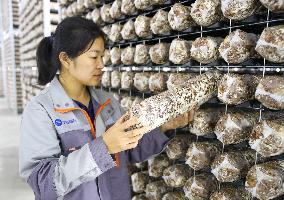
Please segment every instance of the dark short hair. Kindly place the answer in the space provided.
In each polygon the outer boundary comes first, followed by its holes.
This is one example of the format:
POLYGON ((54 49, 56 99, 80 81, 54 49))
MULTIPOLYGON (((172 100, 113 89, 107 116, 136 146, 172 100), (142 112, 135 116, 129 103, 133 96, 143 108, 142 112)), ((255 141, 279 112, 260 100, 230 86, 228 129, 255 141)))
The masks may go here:
POLYGON ((102 37, 105 42, 105 35, 99 26, 92 21, 81 17, 68 17, 61 21, 57 27, 55 32, 52 36, 43 38, 40 42, 37 48, 36 54, 36 58, 38 71, 38 83, 41 85, 45 85, 53 79, 56 74, 58 70, 61 70, 61 64, 59 60, 59 56, 60 52, 65 52, 70 58, 74 58, 80 55, 89 49, 97 38, 102 37))

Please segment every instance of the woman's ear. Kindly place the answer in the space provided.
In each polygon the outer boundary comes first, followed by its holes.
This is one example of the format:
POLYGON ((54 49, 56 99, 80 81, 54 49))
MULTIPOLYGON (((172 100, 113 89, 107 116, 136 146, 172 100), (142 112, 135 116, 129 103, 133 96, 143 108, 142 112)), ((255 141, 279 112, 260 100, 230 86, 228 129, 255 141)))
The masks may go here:
POLYGON ((60 52, 59 56, 59 60, 61 64, 61 66, 62 66, 67 69, 69 69, 69 68, 72 63, 72 61, 69 57, 66 52, 60 52))

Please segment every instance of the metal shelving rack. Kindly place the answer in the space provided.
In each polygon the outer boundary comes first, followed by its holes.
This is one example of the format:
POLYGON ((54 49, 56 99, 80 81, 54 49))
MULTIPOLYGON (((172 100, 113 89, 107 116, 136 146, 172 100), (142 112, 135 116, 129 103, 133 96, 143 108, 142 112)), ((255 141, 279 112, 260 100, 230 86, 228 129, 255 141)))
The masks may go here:
POLYGON ((7 96, 8 104, 10 109, 17 113, 21 113, 23 108, 22 99, 22 92, 20 68, 19 41, 19 0, 13 0, 11 1, 7 0, 1 1, 2 21, 2 31, 3 35, 2 46, 3 54, 2 52, 3 64, 2 68, 4 76, 4 91, 6 98, 7 96))
POLYGON ((2 41, 0 41, 0 47, 1 45, 0 52, 0 97, 3 97, 4 95, 4 82, 3 75, 4 77, 2 66, 3 61, 2 58, 2 41))
MULTIPOLYGON (((118 42, 109 42, 106 46, 107 49, 114 47, 124 48, 128 46, 134 47, 137 44, 153 45, 159 42, 165 42, 169 43, 177 37, 188 40, 193 40, 199 37, 205 36, 224 37, 236 29, 240 29, 246 32, 260 34, 265 27, 284 24, 284 17, 283 13, 281 14, 272 13, 264 9, 263 11, 239 22, 237 22, 230 20, 222 21, 209 27, 195 26, 183 31, 172 31, 168 34, 162 35, 152 35, 146 38, 139 38, 131 40, 122 40, 118 42)), ((264 76, 269 75, 275 75, 284 76, 284 63, 272 63, 262 58, 250 59, 246 62, 235 65, 230 65, 222 59, 217 60, 216 62, 205 65, 192 60, 186 64, 180 65, 175 65, 171 62, 161 65, 157 65, 151 62, 145 66, 137 65, 125 66, 127 65, 110 65, 105 67, 104 71, 112 71, 117 70, 121 72, 123 71, 144 72, 154 72, 158 73, 162 72, 181 73, 193 73, 200 74, 211 69, 216 68, 220 70, 223 73, 256 74, 264 76)), ((179 1, 169 0, 162 5, 158 5, 152 6, 146 10, 142 11, 137 11, 134 15, 128 16, 124 16, 109 23, 103 23, 102 26, 109 26, 115 23, 125 24, 130 19, 134 20, 139 15, 145 15, 151 18, 158 10, 162 9, 169 11, 173 4, 177 2, 187 5, 191 5, 195 0, 183 0, 179 1)), ((262 117, 262 112, 267 111, 272 111, 262 106, 257 100, 251 100, 235 107, 259 112, 259 121, 262 117)), ((111 87, 106 88, 100 87, 103 90, 120 94, 126 94, 129 96, 137 96, 145 98, 155 95, 150 92, 142 93, 135 89, 127 90, 111 88, 111 87)), ((226 111, 231 106, 221 103, 217 98, 213 98, 203 106, 216 106, 226 108, 226 111)), ((66 0, 66 4, 60 6, 65 9, 75 1, 70 0, 66 0)), ((173 130, 178 133, 183 132, 188 132, 188 127, 173 130)), ((93 9, 86 8, 83 12, 78 15, 85 16, 93 9)), ((270 158, 273 160, 283 159, 283 153, 282 155, 270 158)), ((196 141, 210 140, 209 138, 197 137, 196 141)), ((106 4, 114 2, 112 1, 103 1, 106 4)), ((282 200, 284 196, 277 198, 277 200, 282 200)), ((184 160, 179 160, 178 162, 184 163, 184 160)), ((97 8, 101 7, 103 5, 97 5, 97 8)), ((280 113, 284 114, 281 110, 280 113)), ((222 149, 226 151, 226 148, 222 149)))
MULTIPOLYGON (((108 49, 115 47, 123 48, 129 46, 134 46, 138 44, 147 44, 152 45, 161 42, 165 42, 169 43, 174 39, 179 37, 180 38, 188 40, 193 40, 201 36, 218 36, 225 37, 230 32, 236 29, 240 29, 252 33, 260 34, 265 27, 270 26, 284 24, 284 17, 283 13, 281 14, 272 13, 264 10, 263 12, 252 16, 240 22, 234 22, 230 20, 220 22, 208 27, 195 26, 183 31, 176 31, 172 30, 170 33, 163 35, 152 35, 146 38, 138 38, 131 40, 122 40, 118 42, 113 42, 109 41, 106 47, 108 49)), ((284 63, 271 63, 261 58, 256 59, 250 59, 242 63, 228 66, 228 64, 222 59, 220 59, 215 62, 204 65, 196 61, 192 60, 185 64, 181 65, 176 65, 170 62, 170 61, 162 65, 158 65, 151 62, 146 65, 127 66, 122 64, 118 65, 110 65, 105 67, 105 71, 111 71, 116 70, 121 71, 146 72, 163 72, 200 73, 215 68, 225 73, 229 71, 236 73, 265 74, 284 75, 284 63)), ((131 16, 125 16, 110 23, 104 23, 103 26, 108 26, 117 23, 125 23, 130 19, 134 20, 139 15, 153 16, 158 10, 162 9, 169 11, 172 6, 176 1, 169 0, 161 6, 153 6, 144 11, 139 11, 131 16)), ((189 5, 194 2, 191 0, 177 1, 185 5, 189 5)), ((103 88, 107 90, 117 90, 113 88, 103 88)), ((140 93, 134 90, 134 93, 138 94, 140 93)), ((132 91, 124 91, 128 93, 132 91)))
MULTIPOLYGON (((263 11, 263 12, 252 16, 240 22, 234 22, 230 20, 220 22, 208 27, 195 26, 183 31, 175 31, 173 29, 170 33, 162 35, 152 35, 146 38, 138 38, 131 40, 122 40, 118 42, 113 42, 109 41, 106 47, 108 49, 115 47, 123 48, 129 46, 133 46, 140 44, 152 45, 161 42, 171 43, 172 40, 179 37, 180 38, 188 40, 193 40, 201 36, 214 36, 225 37, 230 32, 236 29, 240 29, 252 33, 260 34, 265 27, 270 26, 284 24, 284 15, 263 11)), ((205 65, 191 59, 188 63, 181 65, 176 65, 170 62, 170 61, 162 65, 158 65, 151 62, 144 66, 144 65, 127 66, 122 64, 118 65, 110 65, 105 67, 105 71, 111 71, 116 70, 121 71, 146 72, 163 72, 200 73, 215 68, 225 73, 229 71, 236 73, 265 74, 284 75, 284 63, 271 63, 261 58, 256 59, 249 59, 249 60, 239 64, 229 66, 223 59, 220 59, 215 62, 205 65)), ((145 15, 151 17, 159 10, 162 9, 168 11, 176 1, 185 5, 189 5, 194 2, 193 0, 175 1, 170 0, 161 6, 153 6, 144 11, 139 11, 131 16, 125 16, 110 23, 105 23, 101 26, 108 26, 117 23, 125 24, 130 19, 134 20, 139 15, 145 15)), ((103 88, 107 90, 117 90, 112 88, 103 88)), ((139 94, 135 89, 134 93, 139 94)), ((131 91, 124 91, 131 93, 131 91)))
POLYGON ((21 34, 20 38, 21 48, 21 67, 23 90, 23 99, 24 105, 34 96, 38 94, 44 87, 37 85, 37 76, 38 74, 36 66, 36 50, 37 46, 42 38, 49 36, 54 32, 57 25, 59 21, 58 16, 58 4, 56 0, 46 0, 42 1, 36 0, 29 1, 25 0, 21 0, 20 5, 20 26, 21 34))
MULTIPOLYGON (((252 33, 260 34, 265 27, 284 24, 284 15, 272 13, 267 10, 262 13, 252 16, 245 20, 240 22, 234 22, 230 20, 220 22, 210 27, 204 27, 196 26, 181 32, 173 31, 165 35, 153 35, 147 38, 142 38, 131 40, 122 40, 118 42, 109 42, 106 48, 110 49, 114 47, 124 48, 128 46, 134 46, 137 44, 147 44, 152 45, 162 41, 169 43, 177 37, 188 40, 193 40, 201 36, 219 36, 224 37, 234 30, 239 29, 252 33)), ((263 77, 267 75, 275 75, 284 76, 284 63, 272 63, 262 58, 250 59, 246 62, 235 65, 230 65, 221 59, 213 63, 205 65, 192 60, 186 64, 180 65, 175 65, 171 62, 161 65, 157 65, 151 62, 145 66, 137 65, 133 66, 117 65, 110 65, 105 68, 106 71, 111 71, 116 70, 121 71, 146 72, 154 72, 158 73, 162 72, 183 73, 194 73, 199 74, 214 68, 218 69, 223 73, 254 74, 262 75, 263 77)), ((272 112, 272 111, 264 107, 260 103, 255 100, 249 101, 237 106, 230 106, 220 102, 217 98, 214 98, 202 106, 208 107, 216 106, 225 108, 226 112, 229 107, 236 107, 242 109, 259 112, 259 120, 262 120, 262 113, 267 111, 272 112)), ((175 2, 171 1, 166 1, 168 2, 161 7, 153 6, 153 7, 144 12, 140 12, 132 16, 127 17, 123 17, 111 23, 106 23, 103 25, 108 26, 115 23, 124 23, 131 19, 135 19, 139 15, 144 15, 152 17, 155 12, 160 9, 164 9, 168 11, 175 2)), ((123 93, 132 96, 138 96, 142 98, 149 97, 155 94, 150 92, 142 93, 134 89, 130 90, 126 90, 110 88, 105 88, 101 87, 101 89, 111 92, 115 92, 119 94, 123 93)), ((180 129, 175 130, 175 132, 180 133, 188 132, 188 126, 180 129)), ((282 155, 272 157, 269 159, 274 160, 283 159, 283 153, 282 155)), ((211 140, 208 138, 200 137, 196 137, 196 141, 211 140)), ((180 1, 180 3, 187 5, 193 1, 187 0, 185 1, 180 1)), ((239 145, 233 145, 237 148, 248 145, 244 143, 239 145)), ((284 195, 274 199, 280 200, 284 198, 284 195)), ((184 163, 184 160, 179 160, 175 162, 184 163)), ((281 116, 283 115, 283 111, 278 111, 281 116)), ((244 180, 237 183, 242 185, 244 180)), ((223 152, 228 149, 224 146, 223 152)))
MULTIPOLYGON (((3 37, 2 32, 3 34, 2 27, 2 15, 0 15, 0 97, 3 97, 4 95, 4 73, 3 66, 4 68, 3 61, 3 57, 2 53, 3 53, 2 45, 3 41, 3 37)), ((2 6, 0 3, 0 10, 2 10, 2 6)))

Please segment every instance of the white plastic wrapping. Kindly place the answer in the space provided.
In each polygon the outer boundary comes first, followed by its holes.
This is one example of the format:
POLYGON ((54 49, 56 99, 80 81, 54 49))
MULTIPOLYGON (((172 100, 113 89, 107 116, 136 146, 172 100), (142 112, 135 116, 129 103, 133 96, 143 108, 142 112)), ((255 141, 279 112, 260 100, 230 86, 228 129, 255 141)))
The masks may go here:
POLYGON ((137 44, 135 48, 134 62, 137 64, 141 65, 146 64, 150 61, 149 50, 150 47, 146 45, 142 44, 137 44))
POLYGON ((284 194, 284 161, 271 161, 273 162, 268 162, 261 164, 256 165, 251 168, 248 173, 246 177, 246 188, 253 196, 258 198, 260 200, 269 200, 277 197, 284 194))
POLYGON ((239 180, 247 175, 247 173, 249 169, 255 162, 256 156, 256 152, 252 150, 247 150, 243 151, 232 151, 226 152, 217 156, 214 160, 211 166, 212 169, 211 172, 216 177, 218 181, 223 182, 233 182, 239 180))
POLYGON ((77 0, 76 5, 75 3, 76 7, 75 5, 76 9, 76 12, 74 13, 78 14, 82 14, 86 9, 86 7, 84 5, 84 0, 77 0))
POLYGON ((151 0, 134 0, 135 7, 140 10, 145 10, 149 8, 153 3, 151 0))
POLYGON ((284 109, 284 78, 279 76, 267 76, 262 79, 257 87, 255 94, 255 98, 259 101, 266 107, 275 110, 279 110, 284 109))
POLYGON ((143 38, 150 36, 151 34, 150 24, 151 18, 147 17, 148 16, 139 15, 136 19, 134 23, 135 29, 136 34, 140 37, 143 38))
POLYGON ((131 90, 133 88, 134 80, 133 81, 134 77, 134 73, 132 72, 122 72, 121 77, 121 87, 122 89, 131 90))
POLYGON ((169 187, 173 187, 175 188, 179 187, 183 187, 188 178, 192 175, 193 171, 193 170, 188 167, 188 166, 180 164, 175 164, 177 165, 173 165, 166 168, 163 173, 163 177, 162 177, 165 182, 169 187))
POLYGON ((237 144, 242 142, 248 140, 253 127, 256 122, 257 122, 258 116, 256 113, 238 112, 239 113, 236 112, 232 113, 228 113, 221 116, 217 123, 214 131, 217 137, 217 139, 225 145, 232 144, 237 144))
POLYGON ((151 200, 161 200, 164 194, 168 192, 170 190, 169 187, 167 187, 163 180, 161 180, 159 181, 153 182, 148 184, 146 187, 146 197, 151 200))
POLYGON ((170 161, 166 154, 159 154, 159 155, 153 158, 150 158, 148 161, 148 166, 149 176, 157 178, 163 176, 163 171, 170 165, 170 161))
POLYGON ((121 62, 125 65, 132 65, 134 64, 134 60, 135 48, 130 46, 129 46, 125 48, 121 51, 121 62))
POLYGON ((189 137, 188 136, 188 135, 183 134, 181 135, 176 135, 170 142, 166 148, 165 152, 169 158, 169 159, 174 160, 182 158, 184 158, 186 155, 187 150, 190 143, 191 142, 189 137))
MULTIPOLYGON (((264 29, 258 41, 257 40, 256 50, 260 55, 271 62, 280 63, 284 62, 284 25, 280 25, 278 26, 268 27, 264 29)), ((284 2, 283 0, 283 4, 284 6, 284 2)))
POLYGON ((111 64, 111 57, 110 50, 106 49, 105 48, 103 59, 102 57, 104 65, 106 66, 111 64))
POLYGON ((66 15, 67 17, 71 17, 73 15, 72 12, 72 4, 68 6, 66 10, 66 15))
POLYGON ((279 119, 277 120, 264 120, 255 125, 251 134, 250 137, 249 143, 252 149, 256 150, 258 153, 265 157, 273 156, 278 155, 284 153, 284 124, 283 119, 279 119))
POLYGON ((85 15, 86 20, 87 19, 92 20, 92 16, 90 15, 93 13, 89 12, 85 15))
POLYGON ((186 200, 185 196, 184 196, 183 192, 179 191, 174 191, 172 192, 167 193, 163 196, 162 200, 186 200))
POLYGON ((227 186, 226 187, 222 187, 222 188, 214 192, 210 195, 210 200, 251 200, 252 198, 251 194, 243 187, 239 187, 227 186))
POLYGON ((80 5, 76 2, 78 1, 74 2, 71 4, 72 6, 73 15, 74 14, 77 15, 75 14, 79 14, 80 10, 82 7, 82 5, 80 5))
POLYGON ((120 103, 122 108, 126 111, 127 111, 132 107, 133 103, 133 97, 127 96, 122 98, 120 103))
POLYGON ((284 10, 284 1, 282 0, 260 0, 260 1, 262 4, 263 5, 271 11, 274 12, 278 13, 279 12, 283 12, 284 10))
POLYGON ((191 50, 191 58, 203 64, 207 64, 216 61, 220 56, 218 49, 222 41, 222 38, 214 38, 209 36, 207 37, 200 37, 195 40, 192 43, 191 50))
POLYGON ((121 17, 122 16, 121 9, 121 4, 122 4, 121 0, 114 0, 114 2, 113 2, 109 11, 110 15, 112 19, 117 19, 121 17))
POLYGON ((141 170, 147 169, 148 165, 148 162, 146 161, 142 162, 133 164, 136 165, 134 166, 141 170))
POLYGON ((109 34, 109 39, 113 42, 117 42, 121 40, 122 38, 121 34, 122 26, 121 24, 117 23, 113 24, 112 23, 111 29, 110 36, 109 34))
POLYGON ((134 0, 122 0, 121 8, 121 12, 126 15, 131 15, 135 13, 136 12, 135 3, 134 5, 134 0))
POLYGON ((112 71, 111 74, 111 84, 112 88, 120 88, 121 86, 121 73, 118 71, 112 71))
POLYGON ((221 8, 221 4, 220 0, 196 0, 192 5, 191 12, 190 14, 193 19, 198 25, 203 26, 209 26, 214 24, 220 21, 222 16, 221 8))
POLYGON ((135 28, 134 23, 132 20, 133 19, 131 19, 127 21, 123 26, 121 33, 123 39, 126 40, 130 40, 136 38, 135 28))
POLYGON ((68 0, 60 0, 58 1, 59 5, 63 6, 67 4, 68 2, 68 0))
POLYGON ((95 8, 91 13, 91 18, 96 24, 100 25, 102 22, 101 15, 100 14, 100 10, 97 8, 95 8))
POLYGON ((212 192, 218 188, 218 183, 216 179, 212 174, 206 173, 202 173, 195 176, 190 177, 185 184, 185 185, 183 188, 186 198, 192 200, 208 200, 211 193, 212 192))
POLYGON ((115 65, 117 65, 121 63, 121 49, 117 47, 113 47, 110 51, 111 59, 111 63, 115 65))
POLYGON ((68 6, 66 12, 67 16, 70 17, 74 15, 76 11, 74 8, 74 5, 77 3, 75 2, 74 2, 68 6))
POLYGON ((105 4, 100 8, 100 12, 101 18, 104 22, 113 22, 113 19, 111 18, 110 11, 111 5, 109 4, 105 4))
POLYGON ((104 32, 107 37, 106 39, 109 40, 109 36, 111 32, 111 26, 107 25, 109 26, 106 26, 102 27, 102 31, 104 32))
POLYGON ((149 179, 148 172, 146 171, 142 172, 138 172, 131 175, 132 188, 134 192, 139 193, 141 193, 145 191, 146 190, 146 186, 149 182, 149 179))
POLYGON ((194 117, 192 123, 189 124, 189 131, 193 134, 197 135, 198 136, 203 136, 208 135, 214 132, 214 130, 220 115, 222 111, 222 109, 216 108, 203 108, 205 109, 200 109, 195 112, 194 117))
POLYGON ((101 82, 103 87, 111 87, 111 72, 107 71, 105 71, 102 76, 102 78, 101 82))
POLYGON ((220 45, 219 50, 220 54, 224 60, 228 63, 241 63, 245 61, 256 54, 254 49, 256 44, 257 36, 251 33, 247 33, 239 29, 237 29, 229 34, 220 45))
POLYGON ((190 54, 191 42, 189 42, 189 41, 177 38, 178 39, 174 39, 171 43, 169 51, 169 60, 175 64, 183 64, 188 62, 190 58, 190 54))
POLYGON ((153 63, 158 64, 165 64, 169 59, 169 50, 170 44, 166 43, 159 43, 157 44, 156 44, 151 47, 150 46, 149 54, 151 59, 153 63))
POLYGON ((167 75, 164 73, 155 73, 151 75, 149 79, 149 87, 150 91, 155 93, 159 93, 165 90, 166 90, 167 75))
POLYGON ((210 165, 215 157, 219 154, 221 153, 221 146, 219 143, 215 142, 194 142, 190 144, 186 154, 186 164, 190 166, 192 169, 197 170, 206 169, 210 167, 210 165))
POLYGON ((221 0, 221 9, 224 16, 229 19, 234 20, 242 20, 254 14, 258 7, 258 1, 256 0, 221 0))
POLYGON ((87 8, 95 8, 97 4, 98 5, 102 3, 102 1, 100 0, 84 0, 84 6, 87 8))
POLYGON ((137 106, 132 107, 130 114, 135 116, 139 118, 141 125, 149 125, 153 129, 160 126, 166 122, 182 114, 191 110, 195 107, 199 106, 210 99, 216 92, 217 88, 217 82, 219 81, 221 74, 217 71, 209 71, 194 78, 189 80, 179 87, 175 88, 172 90, 168 90, 159 94, 146 99, 137 106))
POLYGON ((133 196, 132 200, 148 200, 146 196, 146 194, 141 194, 133 196))
POLYGON ((151 30, 154 34, 162 34, 169 33, 171 29, 168 19, 168 12, 163 10, 159 10, 152 18, 150 22, 150 26, 151 30))
POLYGON ((170 25, 173 30, 182 31, 188 28, 194 24, 192 19, 190 15, 190 10, 191 8, 180 3, 175 3, 171 8, 171 9, 168 14, 168 20, 170 25))
POLYGON ((147 72, 143 73, 136 73, 134 77, 134 85, 136 89, 142 92, 146 92, 149 91, 149 79, 151 74, 147 72))
POLYGON ((243 75, 235 74, 225 74, 221 80, 218 87, 218 97, 222 102, 231 105, 237 105, 245 102, 254 98, 254 93, 255 95, 256 88, 260 80, 260 77, 253 76, 248 74, 243 75))
POLYGON ((133 102, 132 106, 140 103, 144 100, 143 99, 139 97, 135 97, 133 101, 133 102))

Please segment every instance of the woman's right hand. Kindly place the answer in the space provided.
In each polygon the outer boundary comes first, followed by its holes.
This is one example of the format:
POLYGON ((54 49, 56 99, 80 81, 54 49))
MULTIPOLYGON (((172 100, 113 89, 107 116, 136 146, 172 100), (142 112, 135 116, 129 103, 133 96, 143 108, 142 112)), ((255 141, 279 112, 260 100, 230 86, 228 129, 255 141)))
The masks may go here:
POLYGON ((150 129, 150 127, 145 127, 139 128, 129 131, 124 131, 127 129, 136 124, 140 124, 138 118, 133 116, 131 117, 126 121, 125 120, 127 114, 125 114, 112 126, 102 135, 102 137, 107 147, 110 154, 118 153, 119 152, 134 148, 138 145, 138 141, 142 138, 144 133, 148 132, 150 129))

